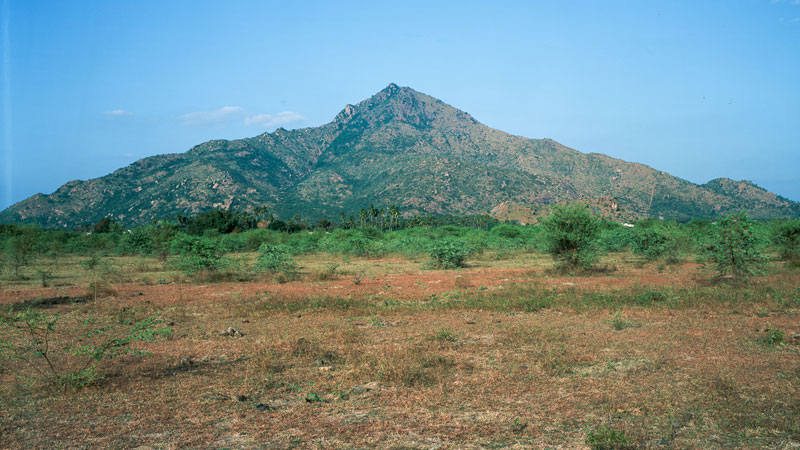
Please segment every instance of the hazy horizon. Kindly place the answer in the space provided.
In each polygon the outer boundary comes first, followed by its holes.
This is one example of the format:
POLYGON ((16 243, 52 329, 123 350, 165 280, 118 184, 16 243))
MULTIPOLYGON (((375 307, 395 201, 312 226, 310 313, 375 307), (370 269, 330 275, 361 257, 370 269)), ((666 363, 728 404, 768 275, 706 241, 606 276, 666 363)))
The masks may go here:
POLYGON ((531 138, 549 138, 586 153, 594 152, 648 165, 701 185, 717 177, 746 179, 789 199, 800 201, 800 127, 797 123, 800 85, 800 0, 754 0, 731 6, 728 2, 649 4, 634 2, 508 2, 491 6, 481 3, 405 3, 402 8, 365 2, 291 4, 252 2, 95 2, 69 3, 2 0, 2 174, 0 210, 39 192, 48 194, 67 181, 100 177, 149 155, 181 152, 210 139, 237 139, 283 128, 317 126, 329 122, 346 104, 361 101, 393 82, 436 97, 496 129, 531 138))

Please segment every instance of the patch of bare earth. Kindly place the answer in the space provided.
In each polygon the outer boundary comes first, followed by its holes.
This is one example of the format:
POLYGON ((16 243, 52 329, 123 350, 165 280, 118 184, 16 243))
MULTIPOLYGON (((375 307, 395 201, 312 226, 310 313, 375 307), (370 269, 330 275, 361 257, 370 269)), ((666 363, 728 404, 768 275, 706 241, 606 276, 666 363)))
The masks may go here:
MULTIPOLYGON (((174 330, 168 338, 136 344, 149 354, 123 356, 103 363, 108 376, 96 384, 77 390, 56 389, 37 383, 21 383, 10 366, 1 371, 0 447, 6 448, 110 447, 155 448, 584 448, 588 432, 600 426, 614 427, 636 448, 800 447, 800 353, 790 337, 800 331, 800 273, 780 270, 752 286, 698 288, 696 266, 686 264, 659 273, 652 267, 624 266, 610 273, 570 276, 548 274, 543 267, 498 268, 478 265, 458 271, 431 271, 394 259, 360 280, 348 273, 326 281, 301 280, 282 284, 267 280, 238 283, 114 284, 114 295, 89 303, 49 305, 47 312, 115 315, 124 307, 159 312, 174 330), (433 307, 430 302, 445 295, 518 295, 520 286, 533 286, 568 296, 608 292, 614 295, 638 289, 702 297, 681 300, 679 308, 663 304, 581 307, 549 305, 537 310, 479 306, 433 307), (776 346, 764 343, 765 330, 782 329, 786 340, 776 346), (748 299, 725 302, 739 290, 754 293, 748 299), (233 327, 239 334, 219 333, 233 327)), ((54 289, 15 287, 0 293, 0 303, 10 304, 37 297, 82 296, 87 289, 67 286, 54 289)))

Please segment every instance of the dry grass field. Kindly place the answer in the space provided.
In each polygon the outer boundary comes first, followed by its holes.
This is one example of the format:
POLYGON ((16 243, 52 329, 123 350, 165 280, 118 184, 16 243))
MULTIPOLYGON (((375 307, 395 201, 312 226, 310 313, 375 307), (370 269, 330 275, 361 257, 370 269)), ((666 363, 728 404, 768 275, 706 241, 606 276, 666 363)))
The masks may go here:
MULTIPOLYGON (((498 259, 487 253, 460 270, 428 270, 423 262, 400 258, 364 259, 322 255, 298 257, 302 274, 282 284, 267 277, 243 282, 190 280, 150 258, 107 258, 102 276, 81 268, 79 257, 49 262, 47 288, 36 278, 0 285, 0 306, 11 315, 26 301, 36 311, 59 316, 49 342, 57 371, 68 372, 83 361, 73 348, 120 327, 152 316, 163 333, 130 344, 129 351, 99 361, 97 379, 83 388, 54 384, 20 360, 4 360, 0 373, 0 447, 9 448, 564 448, 800 448, 800 348, 794 335, 800 333, 800 270, 775 264, 766 275, 743 285, 713 284, 695 263, 662 267, 639 264, 630 254, 613 254, 601 262, 605 270, 572 277, 552 272, 549 258, 522 252, 498 259), (54 299, 53 304, 36 304, 36 299, 54 299)), ((5 352, 19 341, 19 329, 5 327, 0 333, 5 352)))

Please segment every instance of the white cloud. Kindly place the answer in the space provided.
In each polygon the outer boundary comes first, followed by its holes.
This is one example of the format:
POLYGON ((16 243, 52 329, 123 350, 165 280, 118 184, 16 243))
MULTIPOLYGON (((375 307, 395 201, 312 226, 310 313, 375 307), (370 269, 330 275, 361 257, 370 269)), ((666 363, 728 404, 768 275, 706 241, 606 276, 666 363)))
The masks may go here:
POLYGON ((180 116, 180 120, 187 125, 208 125, 223 124, 237 118, 246 113, 244 109, 238 106, 225 106, 215 111, 205 111, 193 112, 180 116))
POLYGON ((295 112, 289 111, 285 111, 274 114, 258 114, 245 118, 244 121, 245 125, 253 126, 257 126, 265 128, 270 128, 287 124, 300 121, 305 120, 305 117, 295 112))
POLYGON ((126 111, 122 109, 117 109, 115 110, 107 111, 103 113, 104 115, 113 116, 132 116, 133 114, 132 112, 126 111))

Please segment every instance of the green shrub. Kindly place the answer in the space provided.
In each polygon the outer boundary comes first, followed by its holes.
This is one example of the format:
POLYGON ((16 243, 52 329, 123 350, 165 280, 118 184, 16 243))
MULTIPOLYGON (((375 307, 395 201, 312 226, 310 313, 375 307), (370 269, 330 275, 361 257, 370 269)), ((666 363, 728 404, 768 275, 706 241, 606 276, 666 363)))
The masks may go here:
POLYGON ((489 232, 493 235, 508 239, 521 239, 523 234, 520 227, 512 225, 506 224, 502 224, 492 228, 489 232))
POLYGON ((255 228, 256 224, 255 218, 247 212, 238 212, 220 209, 216 209, 201 213, 190 219, 186 227, 186 232, 193 235, 200 236, 204 236, 208 230, 213 230, 219 234, 223 234, 255 228))
POLYGON ((636 326, 636 323, 632 321, 625 318, 620 311, 611 316, 610 322, 615 331, 620 331, 627 328, 631 328, 636 326))
POLYGON ((588 269, 592 267, 597 260, 599 251, 598 246, 598 239, 600 222, 592 213, 588 206, 576 202, 565 206, 556 206, 550 215, 545 220, 543 224, 546 231, 546 239, 548 251, 558 262, 560 268, 570 270, 579 268, 588 269))
POLYGON ((605 222, 598 239, 600 248, 607 252, 619 252, 623 251, 631 245, 633 238, 633 233, 632 229, 613 222, 605 222))
POLYGON ((709 259, 713 262, 718 277, 725 277, 729 276, 737 280, 742 280, 762 273, 766 260, 761 251, 762 243, 754 229, 754 222, 750 220, 745 212, 732 214, 720 219, 717 225, 715 237, 709 248, 709 259))
POLYGON ((137 227, 123 234, 120 240, 118 248, 118 252, 124 254, 139 254, 146 255, 152 253, 153 249, 153 244, 151 234, 151 227, 137 227))
POLYGON ((289 275, 295 273, 298 267, 296 261, 292 259, 285 247, 279 246, 274 246, 264 242, 259 248, 259 254, 256 265, 258 270, 274 274, 280 273, 285 275, 289 275))
POLYGON ((319 242, 327 234, 323 231, 317 231, 313 232, 302 232, 291 234, 290 236, 283 245, 288 252, 293 255, 311 254, 319 251, 319 242))
POLYGON ((19 227, 17 233, 11 237, 5 240, 3 252, 3 262, 9 272, 11 272, 15 279, 20 279, 22 275, 22 269, 31 264, 39 253, 37 246, 38 230, 31 227, 19 227))
POLYGON ((428 236, 408 232, 411 230, 403 230, 392 234, 389 239, 383 246, 383 250, 388 253, 398 253, 408 258, 412 258, 429 253, 434 244, 432 239, 428 236))
POLYGON ((782 258, 800 264, 800 219, 789 220, 777 222, 772 229, 772 240, 778 249, 782 258))
POLYGON ((223 257, 226 251, 221 241, 217 239, 203 238, 185 235, 180 235, 172 241, 171 246, 174 252, 178 254, 179 258, 177 262, 178 267, 186 273, 192 275, 202 271, 214 272, 223 268, 229 264, 229 260, 223 257))
POLYGON ((658 222, 649 226, 640 226, 635 229, 633 241, 633 249, 634 253, 642 256, 651 261, 659 259, 664 259, 668 263, 677 263, 681 261, 681 256, 682 250, 685 246, 682 236, 677 226, 673 223, 662 223, 658 222))
POLYGON ((445 238, 435 244, 430 253, 433 267, 444 269, 450 269, 464 267, 467 258, 477 251, 472 246, 462 240, 454 238, 445 238))
POLYGON ((767 329, 765 335, 761 339, 763 343, 769 346, 777 346, 783 343, 785 338, 783 331, 776 329, 767 329))
POLYGON ((250 251, 256 251, 262 243, 268 243, 274 245, 282 243, 286 234, 272 230, 264 229, 254 229, 238 233, 234 236, 238 237, 242 243, 243 249, 250 251))
POLYGON ((0 315, 0 360, 5 360, 4 365, 20 378, 29 381, 41 381, 61 387, 78 388, 94 383, 104 376, 100 366, 102 361, 112 359, 125 354, 143 354, 130 346, 135 342, 150 341, 169 335, 173 330, 164 325, 158 316, 151 316, 136 320, 135 316, 124 321, 106 317, 89 316, 70 325, 64 324, 59 315, 46 314, 29 308, 17 312, 10 308, 0 315))
POLYGON ((458 341, 458 334, 452 330, 448 328, 443 328, 436 332, 436 333, 433 337, 434 340, 441 342, 450 342, 450 343, 458 341))

